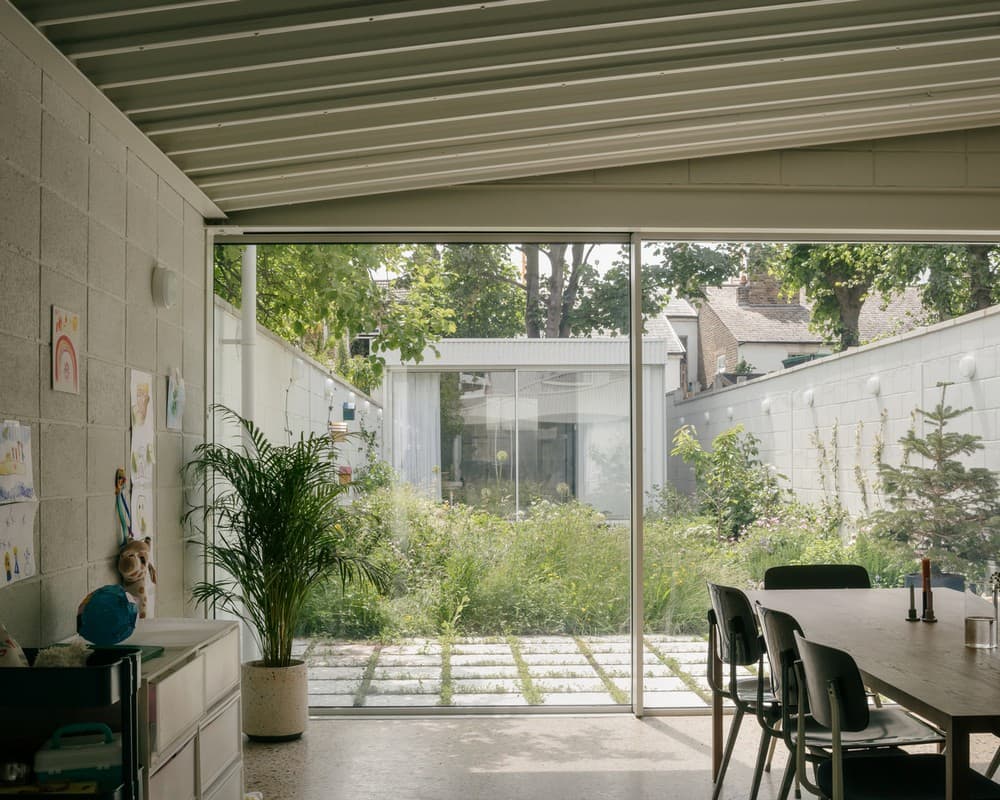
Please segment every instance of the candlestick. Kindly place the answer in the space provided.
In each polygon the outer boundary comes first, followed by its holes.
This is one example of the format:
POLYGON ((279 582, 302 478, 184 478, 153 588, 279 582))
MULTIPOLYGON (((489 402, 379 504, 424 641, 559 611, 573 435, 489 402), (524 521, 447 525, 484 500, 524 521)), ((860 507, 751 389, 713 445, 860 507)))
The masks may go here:
POLYGON ((922 619, 923 622, 933 623, 937 621, 934 613, 933 604, 933 594, 931 589, 929 586, 925 594, 926 598, 926 603, 922 619))
POLYGON ((918 618, 915 606, 915 589, 913 585, 909 585, 909 608, 907 614, 906 621, 918 621, 918 618))

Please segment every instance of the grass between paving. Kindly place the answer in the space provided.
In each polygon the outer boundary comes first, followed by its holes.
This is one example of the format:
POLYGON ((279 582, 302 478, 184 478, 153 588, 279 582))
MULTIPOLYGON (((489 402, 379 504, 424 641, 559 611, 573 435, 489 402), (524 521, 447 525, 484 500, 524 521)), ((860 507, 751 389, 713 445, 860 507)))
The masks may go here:
POLYGON ((451 655, 453 644, 453 638, 448 636, 443 636, 439 639, 441 647, 441 682, 439 706, 449 706, 453 705, 452 698, 453 692, 453 688, 451 672, 451 655))
POLYGON ((540 705, 544 703, 544 699, 542 693, 533 683, 528 665, 521 653, 519 640, 512 635, 506 637, 506 641, 512 652, 513 658, 518 670, 522 694, 529 705, 540 705))
POLYGON ((629 695, 614 684, 611 678, 596 660, 591 649, 585 641, 578 637, 574 636, 573 639, 581 653, 584 655, 588 663, 598 676, 611 696, 615 703, 625 705, 630 703, 629 695))
POLYGON ((695 678, 684 670, 680 662, 669 656, 661 650, 651 641, 644 639, 645 646, 665 665, 673 672, 674 676, 680 679, 689 690, 695 694, 704 702, 710 705, 712 701, 711 694, 703 689, 697 682, 695 678))
POLYGON ((364 705, 364 699, 368 693, 379 657, 382 645, 376 644, 366 664, 363 676, 358 688, 354 695, 353 704, 356 708, 364 705))

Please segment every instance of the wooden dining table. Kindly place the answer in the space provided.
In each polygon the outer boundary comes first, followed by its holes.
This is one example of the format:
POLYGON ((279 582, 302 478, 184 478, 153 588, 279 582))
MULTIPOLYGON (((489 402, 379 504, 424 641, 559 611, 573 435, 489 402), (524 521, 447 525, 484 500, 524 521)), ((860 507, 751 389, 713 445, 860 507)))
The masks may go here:
MULTIPOLYGON (((855 660, 868 687, 942 728, 946 736, 946 800, 968 800, 969 734, 987 732, 1000 736, 1000 655, 996 649, 974 649, 964 646, 965 599, 962 593, 951 589, 935 589, 932 596, 937 623, 907 622, 909 595, 907 589, 841 589, 833 590, 761 590, 748 592, 751 602, 791 614, 800 624, 807 638, 847 651, 855 660)), ((713 768, 721 756, 722 728, 722 702, 713 705, 713 768)), ((992 604, 979 599, 978 613, 992 614, 992 604)), ((918 589, 916 600, 919 615, 921 596, 918 589)))

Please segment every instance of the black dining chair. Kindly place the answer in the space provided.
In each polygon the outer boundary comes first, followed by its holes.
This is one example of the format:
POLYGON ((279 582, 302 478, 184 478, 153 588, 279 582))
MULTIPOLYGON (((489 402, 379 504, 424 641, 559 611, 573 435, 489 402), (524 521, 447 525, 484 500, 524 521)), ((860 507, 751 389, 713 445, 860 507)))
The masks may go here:
MULTIPOLYGON (((745 593, 737 588, 708 583, 712 607, 708 613, 709 625, 708 682, 714 696, 732 701, 735 710, 719 770, 713 788, 713 800, 719 797, 727 770, 744 716, 749 713, 754 716, 768 718, 777 715, 775 697, 768 691, 762 695, 759 690, 757 677, 739 678, 739 669, 757 666, 762 661, 763 640, 758 631, 755 613, 745 593), (717 658, 723 663, 725 673, 721 681, 717 680, 715 666, 717 658)), ((749 798, 756 800, 770 736, 764 728, 749 798)))
MULTIPOLYGON (((779 702, 780 722, 770 730, 772 735, 783 739, 790 753, 778 800, 786 799, 793 780, 797 777, 796 753, 801 741, 807 761, 822 761, 828 759, 832 741, 830 733, 810 718, 807 705, 804 720, 804 739, 798 733, 799 710, 798 685, 794 664, 797 659, 796 634, 802 635, 802 629, 792 615, 767 608, 758 603, 757 607, 768 657, 771 663, 770 675, 771 687, 779 702)), ((900 708, 875 708, 869 710, 869 722, 863 729, 845 735, 843 745, 845 749, 853 751, 924 744, 937 744, 945 741, 941 732, 900 708)), ((796 797, 800 796, 796 780, 796 797)), ((762 718, 761 725, 768 721, 762 718)))
MULTIPOLYGON (((826 800, 941 800, 946 794, 945 756, 938 754, 910 754, 898 749, 898 743, 879 737, 878 745, 887 745, 873 751, 868 745, 863 755, 846 752, 853 744, 854 737, 880 725, 872 721, 876 710, 870 709, 860 673, 852 657, 844 651, 811 641, 796 631, 794 635, 798 656, 795 662, 799 709, 808 702, 809 714, 798 714, 796 720, 796 739, 801 742, 807 741, 810 719, 816 728, 829 733, 829 756, 816 765, 815 782, 810 782, 806 774, 806 747, 796 747, 796 773, 807 788, 826 800)), ((968 778, 972 800, 1000 800, 1000 786, 970 769, 968 778)))
POLYGON ((783 565, 771 567, 764 572, 764 588, 768 590, 773 589, 867 589, 873 587, 868 572, 863 566, 850 564, 810 564, 806 565, 783 565))

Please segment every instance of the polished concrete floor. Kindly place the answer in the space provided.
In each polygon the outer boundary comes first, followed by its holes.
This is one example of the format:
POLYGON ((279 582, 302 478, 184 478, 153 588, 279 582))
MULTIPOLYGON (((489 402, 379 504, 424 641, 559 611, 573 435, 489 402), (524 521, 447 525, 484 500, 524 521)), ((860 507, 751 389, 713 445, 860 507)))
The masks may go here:
MULTIPOLYGON (((709 716, 635 718, 625 714, 584 715, 478 716, 423 718, 325 718, 312 720, 307 734, 298 742, 271 745, 245 744, 246 789, 262 792, 264 800, 502 800, 512 799, 573 800, 707 800, 711 795, 709 772, 709 716)), ((726 783, 725 800, 746 800, 758 736, 756 721, 746 720, 726 783)), ((765 776, 759 800, 773 800, 780 784, 783 755, 779 749, 773 773, 765 776)), ((997 743, 993 737, 973 737, 973 763, 984 769, 997 743)))

